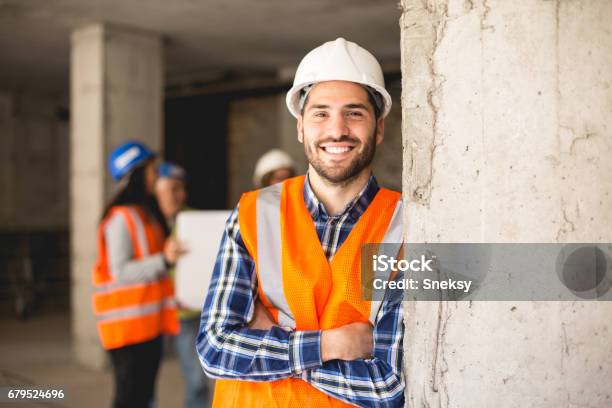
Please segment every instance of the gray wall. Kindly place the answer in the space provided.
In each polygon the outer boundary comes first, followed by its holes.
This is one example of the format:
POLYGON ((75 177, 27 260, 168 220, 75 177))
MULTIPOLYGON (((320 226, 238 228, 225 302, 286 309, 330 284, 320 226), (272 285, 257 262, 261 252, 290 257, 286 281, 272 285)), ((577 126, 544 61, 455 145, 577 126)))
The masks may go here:
POLYGON ((52 95, 0 91, 0 230, 64 229, 68 227, 68 173, 69 151, 69 128, 67 120, 58 118, 58 111, 65 109, 64 98, 52 95))
POLYGON ((242 193, 253 189, 252 178, 255 165, 259 157, 270 149, 278 147, 277 112, 277 96, 266 96, 249 98, 231 103, 228 121, 228 144, 229 166, 228 177, 229 187, 228 191, 229 197, 229 205, 233 207, 238 201, 242 193))

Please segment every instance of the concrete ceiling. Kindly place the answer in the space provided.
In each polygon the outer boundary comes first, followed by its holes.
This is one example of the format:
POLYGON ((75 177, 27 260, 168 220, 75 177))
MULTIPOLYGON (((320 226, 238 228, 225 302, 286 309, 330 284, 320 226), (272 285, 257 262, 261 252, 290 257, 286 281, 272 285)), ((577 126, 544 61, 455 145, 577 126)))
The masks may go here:
POLYGON ((94 22, 106 22, 159 33, 166 39, 166 73, 169 84, 216 76, 219 72, 236 71, 251 73, 273 73, 284 67, 295 66, 306 52, 320 43, 342 36, 369 49, 384 63, 399 64, 399 12, 396 1, 391 0, 0 0, 0 87, 11 89, 67 91, 69 81, 70 34, 73 29, 94 22))

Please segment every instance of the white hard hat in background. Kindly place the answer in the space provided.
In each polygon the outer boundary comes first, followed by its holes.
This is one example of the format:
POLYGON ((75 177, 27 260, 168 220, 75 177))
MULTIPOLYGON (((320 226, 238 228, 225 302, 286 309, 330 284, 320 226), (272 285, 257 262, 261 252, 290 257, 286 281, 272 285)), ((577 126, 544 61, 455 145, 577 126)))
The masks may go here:
POLYGON ((282 150, 278 149, 272 149, 260 157, 256 164, 253 179, 253 183, 257 189, 258 188, 262 187, 262 180, 265 175, 273 171, 285 168, 287 168, 295 170, 295 164, 291 156, 282 150))
POLYGON ((301 89, 318 82, 338 80, 354 82, 371 87, 382 96, 384 105, 381 109, 381 116, 384 117, 389 113, 392 103, 391 97, 385 88, 383 72, 376 58, 369 52, 355 43, 339 38, 334 41, 327 42, 311 51, 303 58, 298 67, 293 84, 286 97, 286 103, 291 114, 297 118, 300 114, 299 100, 301 89))

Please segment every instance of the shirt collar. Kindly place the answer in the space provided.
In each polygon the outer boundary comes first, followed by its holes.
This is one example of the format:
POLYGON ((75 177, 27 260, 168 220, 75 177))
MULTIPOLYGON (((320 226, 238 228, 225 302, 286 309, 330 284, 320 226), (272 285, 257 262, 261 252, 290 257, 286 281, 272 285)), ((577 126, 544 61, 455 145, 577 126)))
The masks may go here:
POLYGON ((366 185, 354 199, 350 201, 338 215, 332 217, 328 215, 327 211, 323 205, 316 196, 310 185, 309 178, 307 172, 305 179, 303 193, 305 203, 307 208, 310 213, 313 220, 316 221, 319 217, 328 218, 341 218, 347 214, 356 222, 373 200, 380 188, 375 177, 371 175, 366 185))

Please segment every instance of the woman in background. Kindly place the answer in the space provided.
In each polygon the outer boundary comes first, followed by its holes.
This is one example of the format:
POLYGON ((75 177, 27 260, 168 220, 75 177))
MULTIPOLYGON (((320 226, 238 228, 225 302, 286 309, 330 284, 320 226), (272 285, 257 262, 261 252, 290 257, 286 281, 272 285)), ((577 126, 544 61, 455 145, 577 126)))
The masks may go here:
POLYGON ((140 142, 128 142, 119 146, 111 153, 108 164, 112 178, 119 182, 118 191, 105 208, 98 231, 98 259, 93 271, 94 292, 93 301, 99 335, 102 345, 109 353, 113 368, 115 388, 113 406, 117 408, 130 407, 148 407, 153 405, 155 382, 162 354, 163 335, 179 333, 172 281, 167 277, 167 271, 183 252, 173 239, 166 239, 168 229, 154 197, 154 190, 157 172, 154 153, 140 142))

